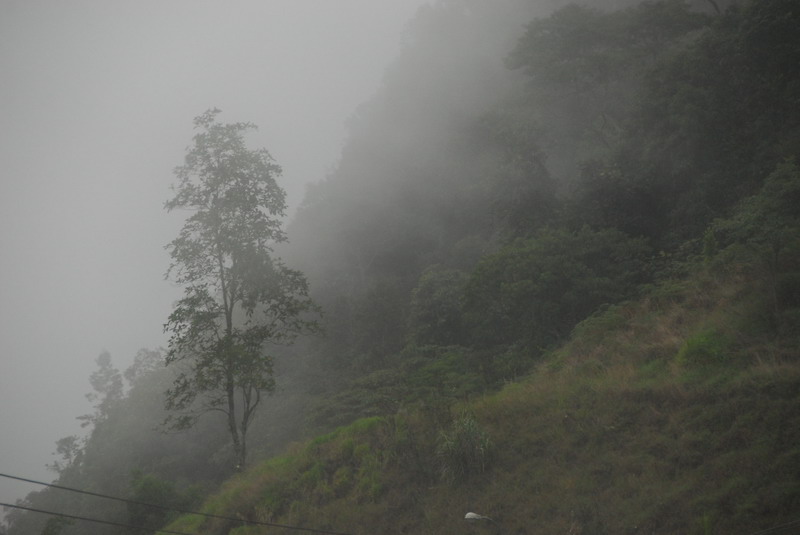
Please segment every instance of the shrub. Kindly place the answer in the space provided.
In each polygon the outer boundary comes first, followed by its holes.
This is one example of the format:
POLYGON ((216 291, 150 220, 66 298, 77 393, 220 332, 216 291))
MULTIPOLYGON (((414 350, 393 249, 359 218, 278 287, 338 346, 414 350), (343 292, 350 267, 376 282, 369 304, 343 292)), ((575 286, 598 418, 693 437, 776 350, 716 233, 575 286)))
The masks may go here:
POLYGON ((490 459, 492 446, 488 434, 482 430, 473 416, 464 413, 454 421, 449 431, 442 432, 437 449, 437 453, 442 477, 451 482, 463 481, 473 476, 484 472, 490 459))
POLYGON ((676 363, 682 367, 703 367, 717 365, 724 363, 730 360, 730 355, 732 344, 732 340, 726 335, 714 329, 705 329, 696 333, 687 339, 679 351, 676 357, 676 363))
POLYGON ((586 227, 574 232, 563 229, 545 229, 531 238, 517 240, 496 253, 483 258, 471 275, 465 287, 464 318, 474 346, 482 348, 519 343, 536 348, 545 347, 565 337, 577 324, 602 305, 616 303, 632 295, 639 284, 647 280, 651 250, 643 240, 630 238, 621 232, 609 229, 596 231, 586 227))

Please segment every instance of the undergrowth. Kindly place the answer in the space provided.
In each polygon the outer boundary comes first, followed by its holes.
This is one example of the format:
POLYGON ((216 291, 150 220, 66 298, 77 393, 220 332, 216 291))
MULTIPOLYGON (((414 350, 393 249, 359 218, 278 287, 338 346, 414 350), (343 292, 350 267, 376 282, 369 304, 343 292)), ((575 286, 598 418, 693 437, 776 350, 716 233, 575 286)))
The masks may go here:
MULTIPOLYGON (((393 415, 362 419, 302 445, 294 445, 284 456, 268 460, 233 478, 205 504, 204 511, 249 520, 352 533, 446 533, 464 529, 463 514, 473 511, 491 516, 506 533, 672 533, 701 534, 748 533, 797 520, 800 503, 800 361, 795 338, 780 335, 784 327, 763 298, 765 281, 746 266, 707 266, 684 280, 668 281, 649 289, 641 298, 603 309, 580 324, 567 344, 547 354, 529 376, 490 395, 443 406, 431 398, 411 408, 400 407, 393 415)), ((171 524, 168 529, 193 533, 271 534, 270 528, 186 516, 171 524)))

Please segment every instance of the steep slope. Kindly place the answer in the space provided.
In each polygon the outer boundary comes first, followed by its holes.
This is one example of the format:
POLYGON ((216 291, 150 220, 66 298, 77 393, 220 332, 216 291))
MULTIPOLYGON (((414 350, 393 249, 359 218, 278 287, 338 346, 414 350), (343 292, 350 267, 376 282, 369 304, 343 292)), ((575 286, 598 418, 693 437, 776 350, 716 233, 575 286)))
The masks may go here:
MULTIPOLYGON (((350 533, 442 533, 465 529, 463 515, 470 510, 490 516, 508 533, 748 533, 796 522, 800 497, 800 367, 797 325, 768 321, 770 306, 761 263, 730 249, 723 256, 693 267, 690 275, 655 286, 640 299, 607 309, 581 323, 568 343, 552 353, 529 377, 495 394, 449 408, 425 404, 390 417, 366 419, 294 448, 283 456, 267 461, 234 479, 206 504, 204 511, 250 520, 350 533)), ((267 527, 237 527, 237 522, 205 522, 185 517, 169 528, 196 533, 270 533, 267 527)), ((494 532, 487 525, 478 532, 494 532)))

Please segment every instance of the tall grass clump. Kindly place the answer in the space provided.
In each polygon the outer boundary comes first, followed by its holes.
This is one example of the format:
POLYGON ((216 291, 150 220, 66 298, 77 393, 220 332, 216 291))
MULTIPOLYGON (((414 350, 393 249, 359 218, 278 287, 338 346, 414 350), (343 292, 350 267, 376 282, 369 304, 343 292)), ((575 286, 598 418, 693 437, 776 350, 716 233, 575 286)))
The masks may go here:
POLYGON ((490 460, 492 449, 492 444, 488 434, 481 427, 473 416, 465 412, 454 420, 449 430, 441 433, 436 451, 441 475, 444 479, 450 482, 457 482, 466 480, 485 471, 490 460))

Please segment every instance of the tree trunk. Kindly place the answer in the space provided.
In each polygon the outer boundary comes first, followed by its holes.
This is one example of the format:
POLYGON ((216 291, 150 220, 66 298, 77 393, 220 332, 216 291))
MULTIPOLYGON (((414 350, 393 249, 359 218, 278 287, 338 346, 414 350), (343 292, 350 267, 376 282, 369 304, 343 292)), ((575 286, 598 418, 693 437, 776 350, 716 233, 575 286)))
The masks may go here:
POLYGON ((241 439, 239 447, 239 450, 236 461, 237 463, 237 471, 243 471, 245 467, 246 459, 246 437, 244 429, 241 435, 241 439))
POLYGON ((228 405, 228 412, 227 410, 229 432, 231 436, 234 453, 235 464, 234 465, 236 472, 240 472, 244 469, 245 455, 243 442, 241 441, 236 420, 235 401, 235 395, 233 380, 229 377, 226 390, 228 405))

